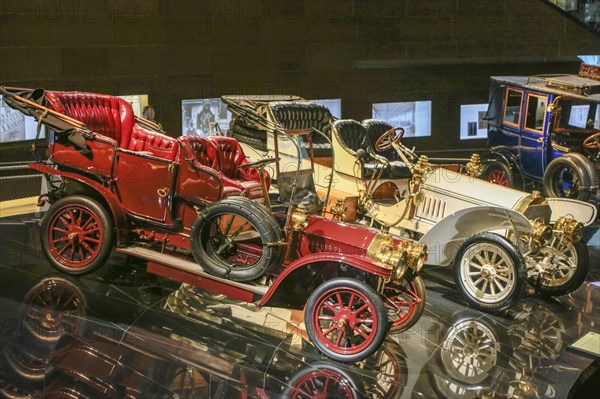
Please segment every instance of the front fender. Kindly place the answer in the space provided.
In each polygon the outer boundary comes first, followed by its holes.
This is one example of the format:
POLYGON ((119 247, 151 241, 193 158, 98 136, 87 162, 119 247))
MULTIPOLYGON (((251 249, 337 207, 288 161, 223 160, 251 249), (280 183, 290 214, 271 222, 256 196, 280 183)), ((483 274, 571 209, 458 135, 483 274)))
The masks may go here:
POLYGON ((419 240, 419 244, 426 244, 428 249, 427 265, 447 266, 452 261, 462 243, 469 237, 480 232, 500 230, 514 230, 523 233, 529 233, 533 231, 532 225, 526 217, 520 213, 509 209, 491 206, 479 206, 460 210, 444 218, 434 226, 419 240))
POLYGON ((593 204, 584 202, 578 200, 563 198, 546 198, 547 201, 552 211, 550 223, 556 222, 560 217, 564 216, 571 217, 586 226, 588 226, 593 223, 597 216, 597 209, 593 204))
MULTIPOLYGON (((377 261, 365 255, 348 255, 332 252, 319 252, 321 253, 312 254, 301 257, 290 264, 279 274, 258 305, 263 306, 267 304, 274 294, 287 279, 294 276, 294 272, 304 269, 311 265, 334 263, 338 263, 347 265, 365 272, 371 274, 386 278, 390 276, 390 271, 377 261)), ((306 298, 311 293, 307 291, 306 298)))

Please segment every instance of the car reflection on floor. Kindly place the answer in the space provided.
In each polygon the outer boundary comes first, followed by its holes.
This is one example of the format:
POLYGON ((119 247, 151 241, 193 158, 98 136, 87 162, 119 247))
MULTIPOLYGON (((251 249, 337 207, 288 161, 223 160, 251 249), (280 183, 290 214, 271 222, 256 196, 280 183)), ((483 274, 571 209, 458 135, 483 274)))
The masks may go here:
MULTIPOLYGON (((97 273, 77 278, 62 275, 50 268, 36 246, 36 223, 21 223, 1 230, 2 254, 0 260, 0 320, 2 324, 0 391, 5 397, 206 398, 260 398, 283 397, 301 398, 494 397, 566 397, 594 370, 594 358, 568 350, 567 346, 588 331, 598 331, 600 323, 597 307, 600 303, 600 287, 587 283, 574 293, 559 300, 534 297, 525 300, 505 315, 492 316, 467 308, 450 286, 427 280, 428 298, 424 317, 410 331, 389 338, 378 352, 361 363, 346 365, 326 360, 305 338, 300 315, 281 309, 261 309, 147 274, 139 261, 115 255, 97 273)), ((592 251, 591 265, 598 265, 598 251, 592 251)), ((598 272, 595 268, 589 275, 594 279, 598 272)))

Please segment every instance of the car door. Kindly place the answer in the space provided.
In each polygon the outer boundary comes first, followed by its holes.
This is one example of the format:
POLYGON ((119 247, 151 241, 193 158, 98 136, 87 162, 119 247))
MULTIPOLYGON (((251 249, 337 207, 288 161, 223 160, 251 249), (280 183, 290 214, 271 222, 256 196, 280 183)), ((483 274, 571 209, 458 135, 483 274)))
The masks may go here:
POLYGON ((171 225, 175 222, 171 217, 171 206, 173 194, 172 189, 174 179, 175 165, 172 161, 136 152, 118 149, 114 170, 114 181, 117 195, 122 205, 130 215, 162 224, 171 225))
POLYGON ((520 160, 521 166, 526 177, 538 181, 542 181, 546 162, 546 157, 548 142, 547 134, 548 124, 548 116, 546 112, 549 98, 548 94, 545 94, 529 91, 524 92, 524 100, 521 108, 522 114, 520 122, 520 160))

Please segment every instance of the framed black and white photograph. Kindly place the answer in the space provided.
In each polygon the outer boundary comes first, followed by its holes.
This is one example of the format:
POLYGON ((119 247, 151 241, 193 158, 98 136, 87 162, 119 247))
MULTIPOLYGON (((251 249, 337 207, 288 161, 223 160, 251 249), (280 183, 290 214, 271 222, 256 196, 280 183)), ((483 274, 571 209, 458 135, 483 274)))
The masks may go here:
POLYGON ((460 124, 460 136, 461 140, 468 139, 478 139, 487 137, 487 120, 485 120, 488 104, 484 103, 482 104, 475 104, 461 105, 460 124))
POLYGON ((485 118, 487 113, 487 111, 478 111, 478 118, 477 129, 486 129, 486 131, 488 126, 488 122, 485 118))
POLYGON ((182 121, 183 135, 191 135, 208 136, 217 134, 220 131, 226 131, 232 116, 227 110, 227 106, 218 98, 211 98, 207 99, 196 99, 182 100, 182 121))

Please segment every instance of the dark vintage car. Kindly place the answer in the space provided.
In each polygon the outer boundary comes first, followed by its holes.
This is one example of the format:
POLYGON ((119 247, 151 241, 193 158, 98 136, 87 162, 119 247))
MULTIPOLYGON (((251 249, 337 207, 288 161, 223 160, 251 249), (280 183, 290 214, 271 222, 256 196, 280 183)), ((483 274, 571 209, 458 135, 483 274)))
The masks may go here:
POLYGON ((40 238, 43 252, 54 267, 73 276, 88 273, 102 266, 115 246, 118 252, 146 260, 149 272, 248 302, 264 305, 306 310, 304 320, 308 335, 321 352, 338 361, 353 362, 366 358, 381 345, 390 327, 399 332, 414 324, 423 311, 425 292, 418 273, 424 262, 427 248, 407 240, 401 241, 382 231, 344 223, 335 211, 331 219, 319 214, 308 214, 302 205, 282 205, 271 209, 268 192, 270 182, 264 166, 277 160, 270 159, 249 163, 239 143, 233 138, 188 136, 175 139, 165 134, 154 123, 134 116, 131 105, 118 97, 89 93, 0 88, 4 101, 10 106, 34 118, 49 129, 48 160, 30 164, 31 168, 45 174, 49 184, 49 192, 39 200, 52 205, 42 221, 40 238))
POLYGON ((595 202, 599 202, 598 178, 600 171, 600 68, 583 64, 578 75, 551 75, 492 77, 490 91, 490 105, 487 113, 489 146, 496 159, 486 167, 483 175, 487 181, 515 188, 523 188, 527 185, 542 187, 548 197, 562 197, 595 202))

